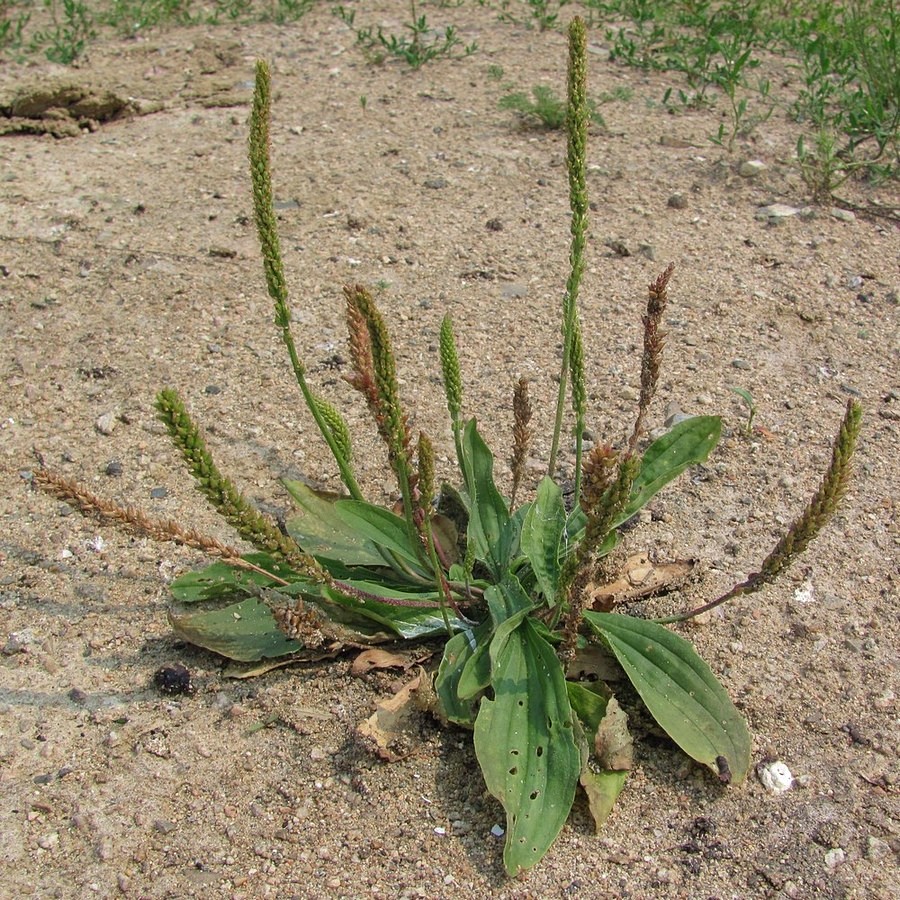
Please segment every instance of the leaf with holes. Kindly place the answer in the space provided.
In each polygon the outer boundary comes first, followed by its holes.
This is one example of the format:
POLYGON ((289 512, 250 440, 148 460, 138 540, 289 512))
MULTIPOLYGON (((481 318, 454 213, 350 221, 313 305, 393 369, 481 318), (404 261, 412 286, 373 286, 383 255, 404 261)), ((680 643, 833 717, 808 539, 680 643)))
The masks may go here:
POLYGON ((474 730, 475 751, 488 789, 501 803, 506 811, 507 823, 504 863, 508 874, 513 875, 536 864, 547 851, 563 827, 571 808, 581 769, 581 755, 574 736, 573 713, 569 703, 563 669, 552 647, 539 635, 533 622, 525 617, 511 634, 505 636, 500 652, 492 657, 491 682, 495 698, 482 700, 474 730))

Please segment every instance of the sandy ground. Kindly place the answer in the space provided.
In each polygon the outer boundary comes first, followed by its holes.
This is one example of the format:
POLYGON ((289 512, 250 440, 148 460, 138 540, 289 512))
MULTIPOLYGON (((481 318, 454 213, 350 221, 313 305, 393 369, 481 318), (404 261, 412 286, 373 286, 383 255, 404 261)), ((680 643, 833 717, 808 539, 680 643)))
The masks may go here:
MULTIPOLYGON (((336 484, 335 474, 302 406, 271 319, 252 226, 245 154, 253 62, 270 59, 277 91, 272 144, 283 241, 299 342, 317 386, 344 405, 358 438, 361 480, 376 501, 390 486, 363 409, 341 378, 343 282, 370 284, 393 323, 403 389, 417 425, 435 436, 448 477, 451 441, 437 375, 437 331, 446 310, 455 316, 468 404, 502 460, 510 446, 512 385, 520 374, 533 379, 537 460, 548 455, 569 224, 561 134, 525 130, 497 104, 508 86, 564 85, 565 37, 506 26, 474 7, 431 11, 436 24, 451 19, 479 52, 412 71, 400 64, 369 65, 346 28, 323 8, 296 25, 186 30, 100 44, 72 71, 41 64, 0 67, 2 97, 52 79, 130 100, 134 113, 62 137, 18 134, 1 138, 0 353, 0 832, 5 858, 0 894, 10 897, 755 897, 886 898, 898 896, 897 635, 900 420, 900 230, 892 219, 812 207, 775 225, 756 216, 773 201, 806 208, 805 186, 789 161, 798 133, 781 110, 729 154, 707 142, 720 121, 714 108, 671 116, 658 104, 669 79, 614 66, 593 32, 590 79, 595 92, 631 87, 632 99, 602 106, 607 128, 591 136, 589 188, 594 205, 583 309, 594 435, 620 440, 631 420, 638 381, 641 306, 649 280, 674 259, 666 368, 654 412, 659 425, 673 401, 688 413, 722 413, 726 434, 709 462, 660 496, 627 547, 705 560, 705 580, 656 604, 659 613, 709 600, 755 567, 816 485, 848 395, 859 397, 867 410, 856 476, 842 513, 783 582, 684 629, 749 719, 756 763, 779 758, 797 778, 793 790, 772 796, 754 775, 741 787, 724 788, 639 724, 638 765, 607 827, 596 837, 581 801, 547 859, 525 878, 510 883, 501 871, 500 806, 484 792, 467 733, 445 730, 423 715, 414 754, 391 766, 371 757, 354 736, 356 726, 401 680, 388 672, 354 679, 348 657, 234 681, 220 658, 175 641, 166 620, 167 579, 203 561, 195 554, 102 529, 28 486, 36 449, 51 466, 105 495, 234 539, 198 499, 153 413, 154 392, 166 384, 182 391, 223 466, 251 497, 276 510, 290 505, 277 479, 293 473, 336 484), (192 670, 196 694, 169 698, 154 688, 153 672, 178 661, 192 670), (758 405, 755 433, 743 434, 745 412, 728 385, 750 389, 758 405), (754 178, 738 174, 750 158, 766 164, 754 178)), ((896 184, 844 192, 859 205, 898 205, 896 184)), ((398 4, 372 4, 371 20, 399 25, 398 4)))

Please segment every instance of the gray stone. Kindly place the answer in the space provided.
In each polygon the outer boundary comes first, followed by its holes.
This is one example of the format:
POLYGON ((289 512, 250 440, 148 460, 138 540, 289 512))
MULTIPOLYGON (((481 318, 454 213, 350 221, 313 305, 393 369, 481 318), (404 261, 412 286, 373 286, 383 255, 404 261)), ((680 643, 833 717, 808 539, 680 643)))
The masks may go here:
POLYGON ((866 858, 873 861, 879 861, 888 858, 891 854, 891 849, 889 843, 879 838, 873 836, 869 836, 866 843, 866 858))
POLYGON ((26 652, 29 646, 37 640, 37 636, 33 629, 29 628, 25 628, 17 632, 13 632, 8 635, 7 641, 3 648, 3 653, 7 655, 13 655, 19 653, 26 652))
POLYGON ((757 159, 743 161, 739 167, 738 172, 741 177, 748 178, 756 177, 767 169, 766 163, 757 159))
POLYGON ((118 420, 115 411, 110 411, 99 416, 95 423, 95 427, 98 432, 107 436, 111 435, 117 426, 118 420))

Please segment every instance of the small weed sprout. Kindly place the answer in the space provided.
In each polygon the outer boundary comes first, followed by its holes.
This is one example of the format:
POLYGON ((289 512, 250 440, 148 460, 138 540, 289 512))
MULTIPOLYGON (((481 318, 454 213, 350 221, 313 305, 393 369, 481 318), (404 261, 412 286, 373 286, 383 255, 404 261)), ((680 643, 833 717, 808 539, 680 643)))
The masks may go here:
POLYGON ((745 433, 749 435, 753 429, 753 424, 757 411, 754 399, 751 393, 744 388, 737 386, 729 386, 731 391, 742 399, 748 411, 747 419, 745 425, 745 433))
POLYGON ((16 0, 0 0, 0 50, 18 50, 24 45, 24 32, 31 18, 31 13, 26 11, 16 11, 16 0))
POLYGON ((61 0, 61 4, 56 0, 44 0, 44 6, 49 10, 51 18, 51 26, 45 30, 37 32, 32 39, 32 49, 43 47, 48 60, 66 65, 71 64, 84 53, 87 42, 96 35, 93 16, 87 6, 80 0, 61 0))
POLYGON ((615 658, 653 718, 678 747, 725 783, 744 781, 751 766, 751 739, 743 718, 716 677, 689 642, 664 626, 768 585, 803 550, 833 515, 847 489, 862 414, 858 403, 849 401, 821 487, 755 573, 710 604, 664 620, 646 620, 615 610, 615 599, 593 600, 592 584, 609 564, 622 525, 687 468, 705 460, 718 442, 722 423, 717 416, 688 417, 646 445, 645 424, 658 382, 665 338, 662 328, 674 266, 670 265, 648 285, 638 407, 634 422, 617 443, 599 441, 586 451, 582 440, 588 408, 579 300, 587 237, 586 144, 590 112, 586 90, 586 29, 578 17, 570 25, 566 123, 570 224, 570 271, 562 296, 562 362, 547 473, 534 490, 523 478, 535 421, 526 380, 513 389, 512 501, 495 484, 494 458, 468 409, 453 323, 446 315, 439 332, 440 365, 458 472, 455 486, 437 481, 435 446, 427 433, 414 433, 404 411, 389 330, 368 288, 357 284, 344 287, 351 372, 346 379, 368 408, 402 500, 393 510, 366 501, 356 479, 351 435, 341 412, 317 392, 295 345, 273 199, 269 143, 270 77, 266 63, 257 63, 249 152, 255 214, 266 284, 294 375, 313 422, 332 453, 345 493, 319 494, 301 481, 284 482, 299 509, 283 528, 253 506, 217 465, 180 395, 167 388, 157 396, 157 411, 201 493, 254 552, 246 554, 196 531, 113 504, 42 467, 34 474, 35 484, 92 515, 145 535, 202 549, 217 562, 173 581, 170 619, 177 635, 234 659, 300 658, 368 644, 390 632, 398 640, 436 639, 445 643, 433 686, 440 718, 472 731, 476 756, 488 790, 506 810, 505 867, 511 877, 537 864, 560 834, 581 785, 598 828, 609 813, 631 769, 631 739, 608 687, 568 677, 569 662, 589 643, 602 643, 615 658), (567 506, 556 467, 560 441, 567 419, 573 419, 576 446, 573 502, 567 506), (619 724, 620 753, 600 752, 596 737, 619 724))
POLYGON ((523 26, 530 29, 537 28, 540 32, 558 27, 560 13, 563 7, 568 4, 571 0, 527 0, 516 2, 512 0, 502 0, 500 12, 497 17, 501 22, 523 26), (515 10, 525 7, 522 15, 515 10))
MULTIPOLYGON (((518 114, 525 124, 550 130, 560 130, 565 126, 566 116, 566 101, 558 96, 552 88, 542 85, 536 85, 532 89, 530 98, 525 92, 511 92, 500 99, 499 104, 501 109, 510 110, 518 114)), ((601 95, 601 100, 587 99, 588 113, 591 123, 601 128, 605 128, 605 122, 599 110, 600 103, 630 99, 631 93, 630 89, 622 87, 611 93, 601 95)))
POLYGON ((464 46, 454 26, 446 26, 443 31, 432 29, 425 14, 420 14, 416 0, 410 0, 408 20, 403 24, 407 34, 386 33, 381 26, 356 27, 355 18, 356 10, 339 5, 333 8, 333 13, 356 33, 356 42, 370 62, 379 64, 390 58, 402 60, 416 70, 430 61, 457 56, 460 50, 463 56, 468 56, 477 51, 477 41, 464 46))

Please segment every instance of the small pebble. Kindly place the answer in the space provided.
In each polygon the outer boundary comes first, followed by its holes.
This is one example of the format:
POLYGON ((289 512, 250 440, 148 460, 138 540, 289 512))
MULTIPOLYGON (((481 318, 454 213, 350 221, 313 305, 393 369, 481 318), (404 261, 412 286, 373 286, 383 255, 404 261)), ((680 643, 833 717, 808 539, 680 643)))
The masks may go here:
POLYGON ((117 460, 112 460, 107 463, 105 470, 106 475, 112 477, 122 476, 123 471, 123 466, 121 462, 117 460))
POLYGON ((162 486, 163 487, 155 487, 151 489, 150 494, 151 499, 163 499, 168 496, 168 491, 166 487, 162 486))
POLYGON ((184 666, 180 664, 174 664, 161 667, 155 672, 153 677, 154 683, 159 692, 168 695, 189 695, 194 693, 195 689, 192 683, 190 671, 184 666))
POLYGON ((752 160, 747 160, 741 163, 738 170, 740 177, 749 178, 755 177, 765 171, 767 167, 765 163, 757 159, 752 160))
POLYGON ((427 188, 436 190, 447 187, 447 181, 442 177, 433 177, 425 180, 424 184, 427 188))
POLYGON ((222 388, 217 385, 212 384, 206 386, 204 390, 207 395, 216 395, 221 393, 222 388))
POLYGON ((869 836, 866 843, 866 858, 872 861, 879 861, 888 858, 891 854, 891 848, 888 842, 874 836, 869 836))
POLYGON ((831 869, 835 868, 840 865, 845 861, 846 855, 844 850, 840 848, 834 848, 827 851, 825 855, 825 862, 827 867, 831 869))
POLYGON ((732 360, 731 364, 733 368, 743 370, 747 370, 751 369, 751 363, 746 360, 739 358, 737 358, 732 360))
POLYGON ((27 648, 36 641, 36 635, 33 629, 25 628, 20 631, 10 633, 6 643, 3 648, 4 655, 13 655, 18 653, 27 652, 27 648))
POLYGON ((111 435, 115 429, 118 421, 115 412, 110 411, 103 414, 96 420, 95 425, 96 430, 100 433, 107 436, 111 435))
POLYGON ((756 218, 762 220, 767 220, 771 222, 775 222, 801 214, 801 209, 784 204, 778 203, 767 206, 758 208, 756 214, 756 218))
POLYGON ((760 781, 767 790, 775 794, 784 792, 790 789, 793 783, 793 777, 789 769, 783 762, 775 761, 760 764, 757 768, 757 775, 760 781))
POLYGON ((669 208, 678 209, 685 209, 688 205, 688 201, 685 195, 681 193, 674 193, 668 198, 667 205, 669 208))
POLYGON ((852 211, 836 207, 832 207, 830 211, 830 215, 837 220, 845 222, 853 222, 857 219, 855 215, 852 211))

